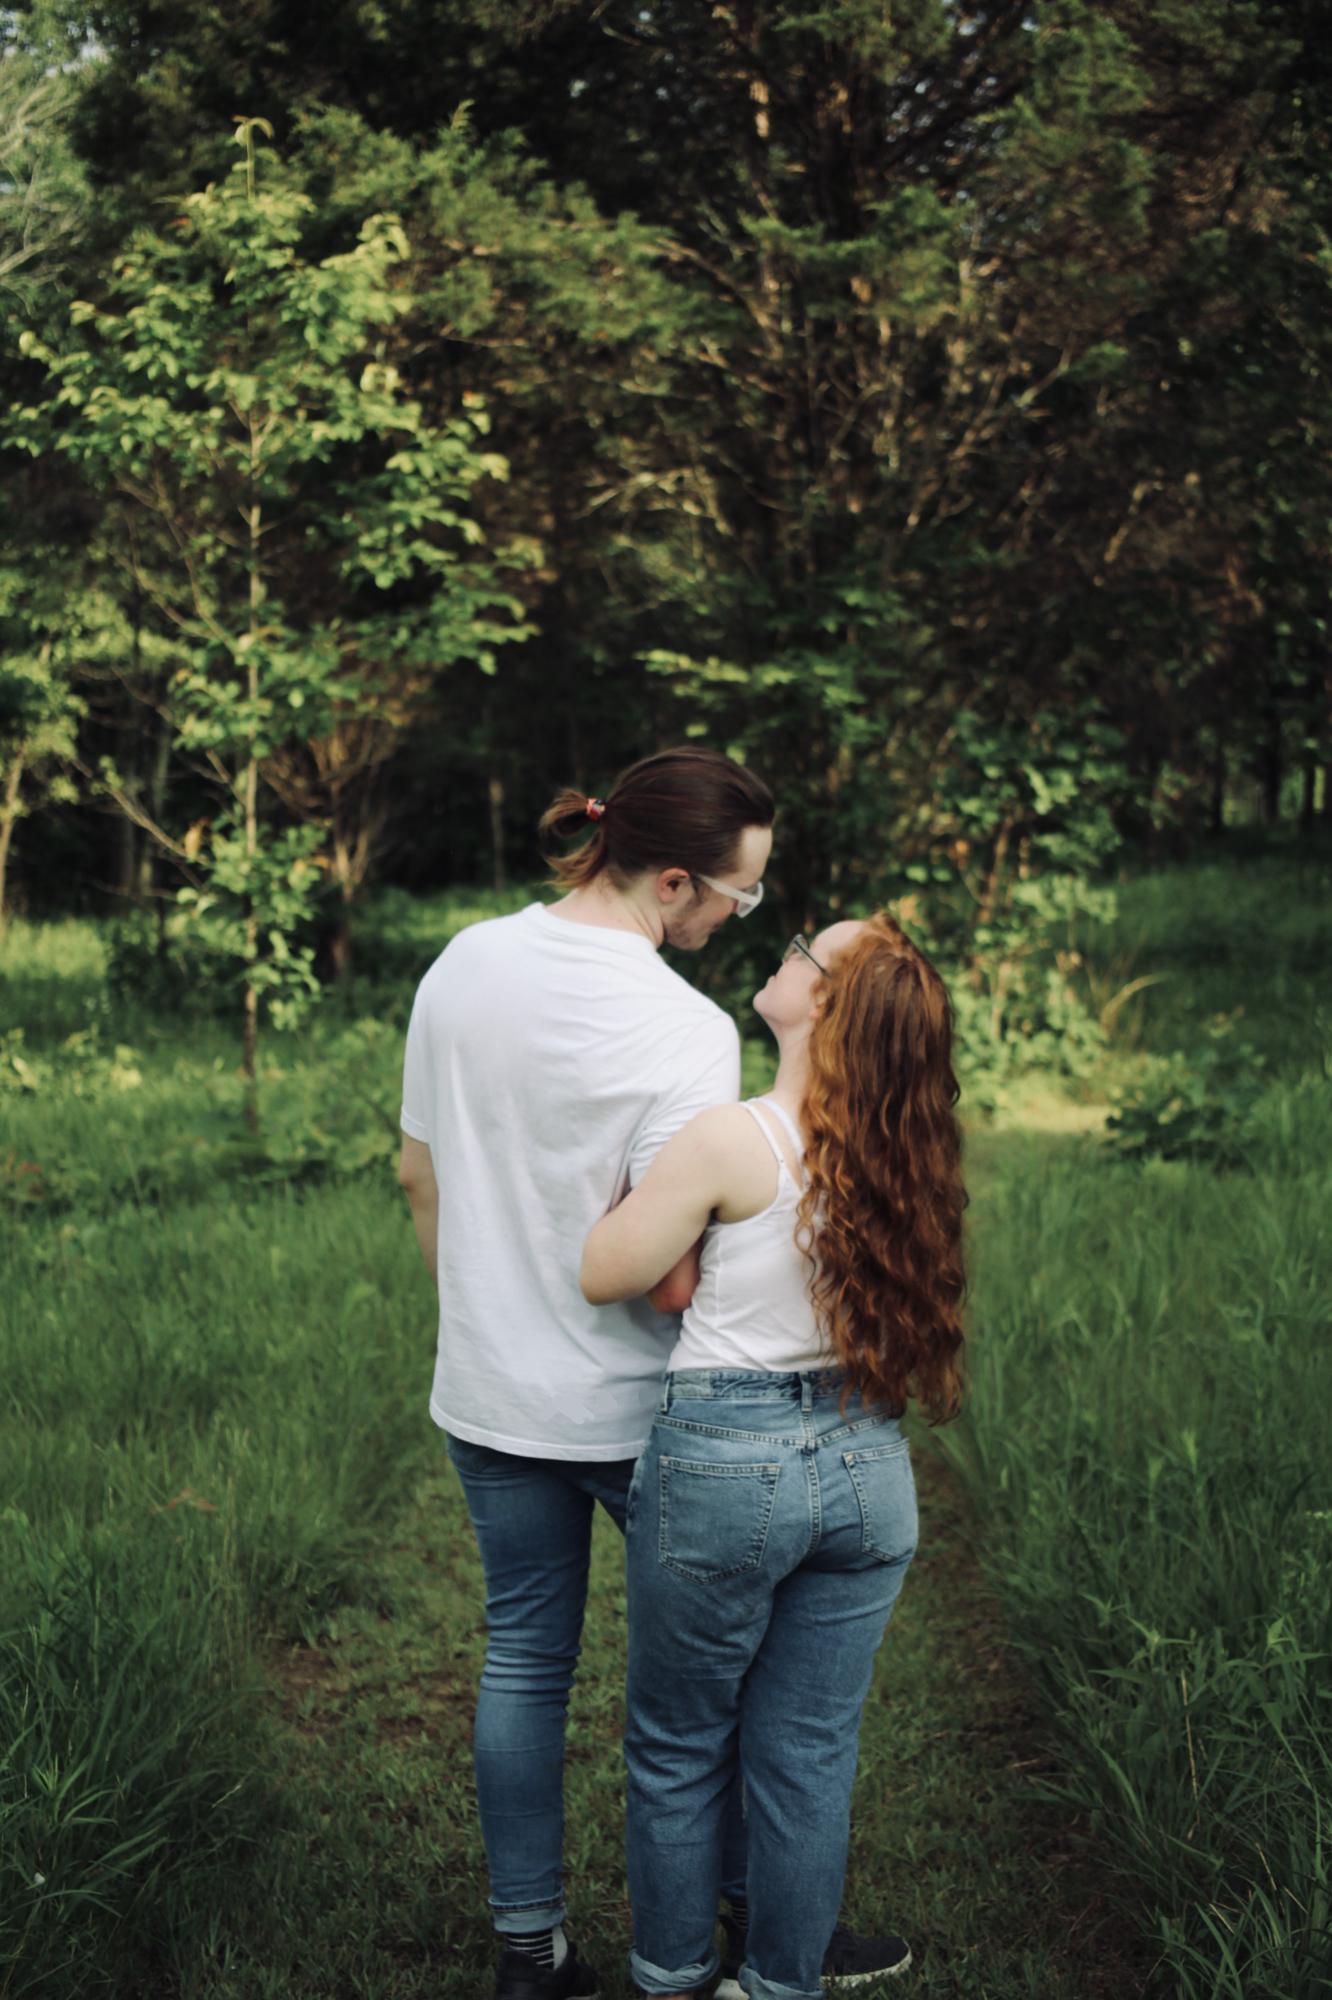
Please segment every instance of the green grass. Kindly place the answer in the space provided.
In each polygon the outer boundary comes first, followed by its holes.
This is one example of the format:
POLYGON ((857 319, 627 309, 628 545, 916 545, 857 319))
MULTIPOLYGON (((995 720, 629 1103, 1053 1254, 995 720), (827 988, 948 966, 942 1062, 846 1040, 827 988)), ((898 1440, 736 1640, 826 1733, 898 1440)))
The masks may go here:
POLYGON ((242 1924, 253 1885, 252 1858, 266 1850, 287 1809, 271 1778, 274 1730, 250 1690, 244 1621, 229 1579, 215 1570, 183 1516, 67 1537, 9 1516, 0 1539, 8 1602, 0 1651, 0 1728, 6 1751, 0 1775, 0 1991, 11 1996, 157 1989, 218 1925, 242 1924))
MULTIPOLYGON (((39 1725, 12 1774, 6 1838, 12 1991, 139 1993, 152 1981, 189 1995, 471 1994, 491 1954, 465 1739, 482 1640, 480 1576, 461 1500, 424 1409, 432 1344, 430 1299, 393 1189, 364 1182, 234 1204, 122 1209, 98 1237, 27 1234, 3 1336, 9 1404, 3 1439, 8 1701, 41 1699, 39 1725)), ((953 1500, 933 1486, 940 1533, 928 1542, 884 1662, 867 1723, 849 1907, 864 1920, 896 1918, 913 1932, 930 1994, 1073 1997, 1083 1991, 1063 1900, 1026 1876, 1033 1847, 1065 1848, 1069 1818, 1036 1806, 1013 1752, 1032 1740, 989 1599, 971 1568, 953 1500), (1003 1964, 976 1968, 998 1943, 1003 1964)), ((623 1630, 616 1537, 604 1532, 572 1739, 570 1864, 581 1930, 608 1970, 622 1959, 626 1923, 620 1879, 619 1713, 623 1630)))
POLYGON ((0 1426, 0 1705, 21 1752, 7 1761, 0 1801, 3 1834, 0 1993, 46 1992, 80 1966, 72 1991, 140 1993, 147 1978, 188 1971, 225 1917, 252 1902, 274 1829, 267 1712, 256 1691, 255 1641, 263 1635, 314 1633, 337 1604, 379 1600, 376 1553, 436 1443, 415 1378, 429 1345, 424 1283, 391 1186, 360 1183, 302 1198, 279 1188, 246 1203, 122 1204, 111 1216, 28 1227, 11 1251, 0 1335, 6 1386, 0 1426))
MULTIPOLYGON (((104 934, 91 925, 13 926, 0 949, 0 1383, 0 1993, 251 2000, 341 1995, 456 2000, 481 1990, 491 1958, 466 1738, 482 1640, 478 1567, 459 1494, 426 1413, 434 1305, 392 1176, 401 1036, 415 978, 458 922, 497 907, 487 898, 388 899, 367 915, 358 982, 300 1034, 265 1038, 261 1142, 244 1134, 232 1027, 210 1006, 108 990, 104 934)), ((1238 1171, 1114 1162, 1094 1139, 981 1129, 971 1135, 974 1396, 965 1424, 920 1445, 924 1534, 866 1716, 846 1910, 856 1921, 900 1926, 917 1949, 913 1991, 968 2000, 1080 2000, 1145 1992, 1186 2000, 1308 2000, 1327 1993, 1328 1652, 1332 1650, 1332 1504, 1324 1439, 1330 1380, 1332 1098, 1319 993, 1328 928, 1321 876, 1289 864, 1247 863, 1131 882, 1092 980, 1171 973, 1118 1009, 1114 1064, 1131 1073, 1139 1049, 1193 1046, 1211 1013, 1236 1009, 1269 1063, 1238 1171)), ((579 1936, 624 1994, 619 1721, 623 1631, 616 1538, 600 1536, 570 1762, 570 1868, 579 1936)), ((747 1044, 746 1087, 762 1088, 770 1057, 747 1044)))
POLYGON ((0 1036, 18 1027, 28 1036, 54 1041, 87 1027, 90 1018, 107 1012, 105 928, 75 918, 45 925, 11 917, 0 932, 0 1036))
MULTIPOLYGON (((384 1553, 391 1613, 360 1607, 340 1613, 316 1644, 275 1648, 270 1669, 288 1733, 284 1783, 305 1802, 306 1818, 281 1841, 274 1868, 285 1889, 262 1935, 233 1944, 229 1963, 204 1968, 191 1992, 211 2000, 306 2000, 331 1991, 394 2000, 468 2000, 484 1987, 495 1950, 484 1915, 485 1873, 470 1784, 470 1694, 482 1661, 481 1576, 456 1481, 441 1461, 423 1479, 412 1508, 384 1553)), ((1109 1910, 1069 1840, 1069 1816, 1038 1803, 1029 1757, 1035 1724, 987 1595, 976 1577, 954 1497, 928 1471, 922 1482, 929 1536, 894 1622, 865 1718, 846 1906, 862 1924, 898 1921, 916 1943, 913 1989, 936 2000, 1075 2000, 1124 1991, 1125 1955, 1109 1948, 1109 1910)), ((624 1642, 619 1539, 604 1518, 598 1524, 583 1662, 572 1709, 567 1794, 571 1926, 614 2000, 629 2000, 623 1962, 630 1921, 622 1887, 621 1733, 624 1642)))
POLYGON ((1332 1655, 1332 1472, 1325 1441, 1332 1399, 1332 1252, 1332 1089, 1325 1085, 1303 1133, 1313 1150, 1226 1177, 1183 1166, 1115 1167, 1085 1146, 1004 1143, 1006 1158, 977 1212, 974 1388, 968 1420, 946 1440, 952 1458, 986 1512, 985 1561, 1060 1729, 1065 1765, 1058 1794, 1086 1811, 1147 1900, 1179 1996, 1241 1994, 1248 2000, 1300 2000, 1330 1990, 1326 1805, 1332 1769, 1326 1690, 1332 1655))
POLYGON ((1088 990, 1097 1010, 1111 1006, 1118 1046, 1165 1053, 1194 1046, 1207 1023, 1219 1016, 1237 1014, 1236 1032, 1275 1067, 1293 1070, 1322 1061, 1332 1037, 1332 849, 1318 847, 1253 857, 1197 863, 1128 876, 1117 887, 1118 914, 1112 925, 1088 927, 1076 939, 1088 959, 1088 990))

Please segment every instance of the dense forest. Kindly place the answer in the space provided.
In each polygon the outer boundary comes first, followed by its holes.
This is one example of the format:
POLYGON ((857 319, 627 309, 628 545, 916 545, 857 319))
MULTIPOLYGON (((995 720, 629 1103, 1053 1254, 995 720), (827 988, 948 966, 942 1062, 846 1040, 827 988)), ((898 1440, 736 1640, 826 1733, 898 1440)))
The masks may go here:
POLYGON ((1230 821, 1332 814, 1326 602, 1329 524, 1329 55, 1314 6, 1235 0, 836 0, 817 6, 688 0, 347 0, 322 8, 37 0, 0 15, 0 346, 6 386, 0 488, 0 904, 36 915, 192 898, 263 936, 321 928, 333 967, 348 960, 362 888, 531 876, 534 819, 557 782, 599 788, 645 748, 697 736, 750 760, 779 790, 784 821, 774 883, 785 908, 949 884, 983 928, 1024 880, 1092 870, 1126 839, 1165 853, 1230 821))
MULTIPOLYGON (((43 0, 39 0, 0 9, 0 1993, 8 2000, 477 2000, 494 1961, 468 1747, 484 1641, 480 1559, 426 1406, 438 1307, 396 1179, 403 1036, 417 983, 450 938, 539 894, 538 816, 561 785, 602 792, 643 752, 696 739, 750 762, 779 800, 762 909, 677 965, 738 1020, 747 1093, 773 1076, 750 1003, 790 934, 885 903, 948 978, 967 1149, 970 1395, 960 1421, 911 1441, 921 1474, 921 1549, 867 1704, 845 1917, 910 1939, 920 2000, 1329 2000, 1332 1287, 1332 655, 1332 40, 1314 0, 43 0)), ((602 1523, 567 1774, 576 1937, 600 1968, 624 1964, 622 1554, 602 1523)))

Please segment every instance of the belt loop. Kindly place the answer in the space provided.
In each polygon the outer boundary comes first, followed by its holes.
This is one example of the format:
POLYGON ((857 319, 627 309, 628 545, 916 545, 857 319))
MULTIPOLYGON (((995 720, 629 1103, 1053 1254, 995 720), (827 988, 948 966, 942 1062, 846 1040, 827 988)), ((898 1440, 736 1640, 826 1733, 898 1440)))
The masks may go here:
POLYGON ((663 1415, 667 1414, 670 1406, 671 1386, 671 1376, 668 1372, 663 1378, 660 1397, 658 1405, 658 1414, 663 1415))
POLYGON ((801 1408, 802 1414, 808 1414, 812 1412, 814 1396, 813 1377, 807 1373, 801 1373, 800 1377, 801 1393, 801 1408))

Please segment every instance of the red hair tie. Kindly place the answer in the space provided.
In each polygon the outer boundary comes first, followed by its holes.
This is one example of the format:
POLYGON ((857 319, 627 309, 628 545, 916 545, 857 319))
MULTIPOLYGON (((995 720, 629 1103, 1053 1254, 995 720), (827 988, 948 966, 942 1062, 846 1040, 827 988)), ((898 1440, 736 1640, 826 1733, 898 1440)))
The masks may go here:
POLYGON ((596 798, 589 797, 586 801, 585 808, 586 815, 593 820, 599 820, 604 817, 606 810, 605 802, 596 798))

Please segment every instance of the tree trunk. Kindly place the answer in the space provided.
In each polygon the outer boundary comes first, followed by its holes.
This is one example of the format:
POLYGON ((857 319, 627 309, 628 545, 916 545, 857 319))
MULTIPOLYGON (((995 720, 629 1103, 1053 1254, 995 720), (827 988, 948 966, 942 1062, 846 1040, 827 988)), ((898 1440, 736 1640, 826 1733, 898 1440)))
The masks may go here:
POLYGON ((1264 822, 1270 826, 1276 825, 1280 818, 1280 798, 1284 773, 1281 719, 1279 711, 1274 704, 1269 714, 1266 734, 1261 753, 1261 779, 1264 822))
MULTIPOLYGON (((258 953, 258 920, 252 888, 247 888, 244 921, 246 975, 244 984, 242 1034, 242 1070, 245 1082, 244 1117, 250 1132, 257 1135, 259 1126, 257 1076, 258 992, 253 975, 258 953)), ((257 759, 251 756, 244 773, 244 837, 247 862, 253 865, 257 850, 257 759)), ((250 666, 251 699, 257 702, 256 669, 250 666)))
POLYGON ((0 803, 0 929, 4 928, 8 915, 7 890, 7 869, 13 833, 20 812, 19 795, 24 766, 24 756, 21 749, 15 753, 12 764, 5 775, 3 803, 0 803))
POLYGON ((997 832, 992 860, 989 868, 977 913, 977 928, 983 927, 989 924, 992 918, 1012 831, 1012 821, 1004 820, 997 832))
POLYGON ((1319 762, 1317 744, 1317 730, 1320 687, 1320 676, 1311 670, 1306 677, 1304 689, 1304 743, 1302 755, 1302 789, 1299 819, 1301 828, 1308 831, 1316 821, 1319 762))
POLYGON ((1227 750, 1219 731, 1212 763, 1210 813, 1210 830, 1214 836, 1221 834, 1224 829, 1228 774, 1227 750))
POLYGON ((340 892, 336 925, 320 947, 323 969, 320 977, 329 976, 340 985, 352 975, 354 955, 353 908, 367 878, 384 822, 385 810, 380 801, 376 777, 373 771, 365 784, 335 794, 331 826, 332 871, 340 892))
POLYGON ((340 883, 340 899, 337 924, 328 941, 328 966, 335 982, 340 985, 346 982, 352 974, 354 953, 351 912, 355 891, 349 854, 345 844, 335 841, 335 861, 340 883))
MULTIPOLYGON (((145 763, 142 735, 135 726, 141 695, 141 643, 142 613, 141 598, 136 588, 131 605, 131 645, 128 680, 128 719, 131 735, 131 748, 123 763, 127 792, 136 805, 142 800, 145 763)), ((120 899, 138 904, 143 900, 146 874, 151 873, 150 844, 141 827, 127 814, 122 814, 118 828, 115 890, 120 899)))
MULTIPOLYGON (((146 848, 134 820, 122 811, 118 818, 116 829, 114 891, 120 901, 137 901, 138 886, 146 848)), ((125 772, 126 788, 131 799, 137 804, 140 788, 138 774, 137 769, 125 772)))
POLYGON ((341 985, 351 978, 354 960, 353 934, 349 915, 345 912, 340 915, 337 926, 329 939, 328 950, 328 963, 335 983, 341 985))
POLYGON ((583 768, 582 741, 578 717, 570 700, 567 718, 567 765, 569 773, 569 783, 581 791, 587 787, 583 768))
MULTIPOLYGON (((242 1067, 245 1080, 244 1118, 251 1133, 257 1135, 259 1127, 257 1075, 258 993, 253 974, 258 954, 258 922, 253 883, 258 844, 257 817, 258 762, 252 737, 243 779, 244 845, 247 868, 244 933, 246 974, 244 986, 242 1041, 242 1067)), ((247 656, 247 675, 251 714, 257 712, 259 689, 256 640, 258 635, 262 597, 259 564, 261 508, 253 501, 248 510, 249 548, 249 627, 251 642, 247 656)), ((257 448, 253 422, 250 433, 252 488, 257 448)))
MULTIPOLYGON (((149 814, 155 825, 163 826, 165 800, 170 764, 172 728, 169 716, 164 709, 158 711, 156 732, 147 779, 149 814)), ((155 886, 155 855, 153 843, 145 838, 140 858, 136 899, 143 902, 151 895, 155 886)))
POLYGON ((502 776, 492 770, 488 780, 488 790, 493 886, 496 894, 503 894, 507 887, 507 875, 505 862, 503 809, 505 800, 505 788, 502 776))

